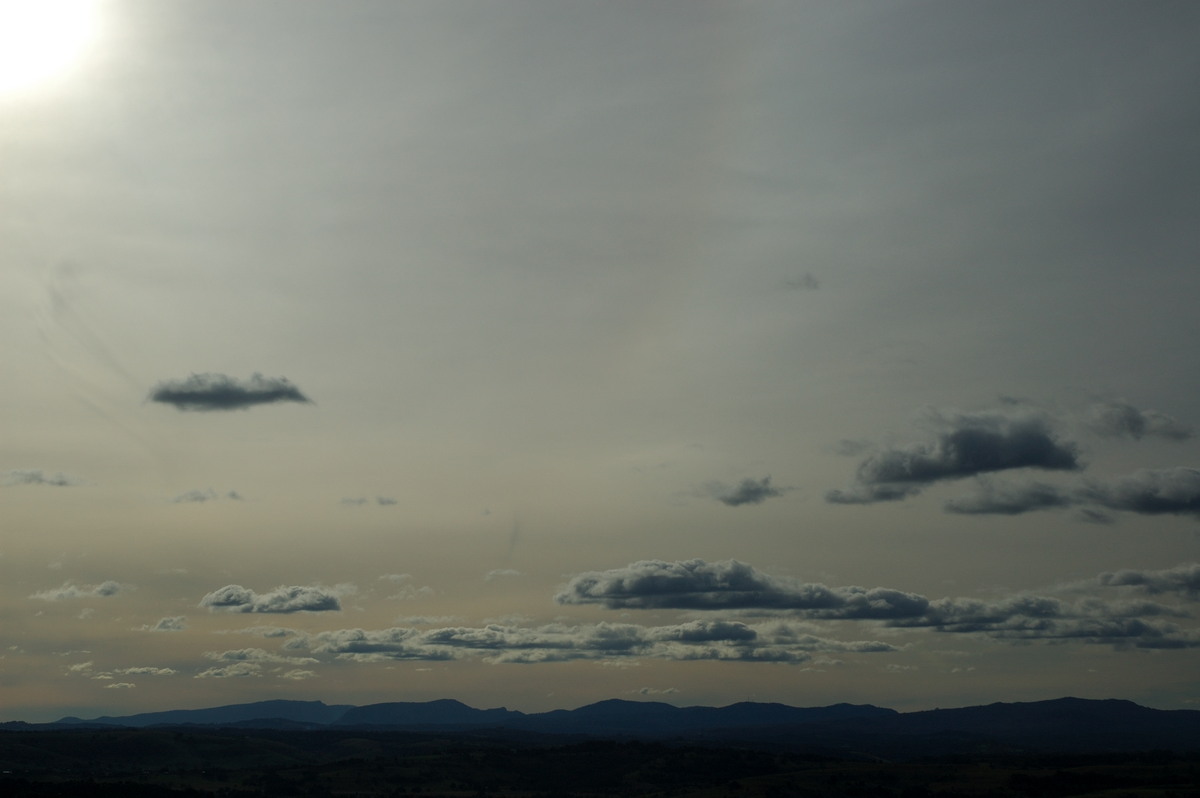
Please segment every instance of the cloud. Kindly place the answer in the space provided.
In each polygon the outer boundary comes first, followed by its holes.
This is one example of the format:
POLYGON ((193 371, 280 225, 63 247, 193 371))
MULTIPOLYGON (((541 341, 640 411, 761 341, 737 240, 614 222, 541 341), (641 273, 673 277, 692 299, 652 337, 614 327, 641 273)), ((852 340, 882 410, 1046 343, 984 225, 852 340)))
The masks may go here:
MULTIPOLYGON (((201 490, 198 489, 187 491, 172 498, 171 503, 203 503, 216 500, 220 497, 212 488, 201 490)), ((226 493, 224 498, 236 501, 241 501, 245 499, 236 491, 231 490, 226 493)))
POLYGON ((172 668, 167 668, 148 666, 140 666, 121 669, 116 670, 115 672, 127 675, 138 675, 167 676, 174 675, 178 672, 172 668))
POLYGON ((1032 511, 1074 506, 1079 507, 1080 519, 1095 523, 1110 523, 1113 519, 1111 510, 1146 515, 1162 515, 1167 514, 1200 516, 1200 469, 1175 467, 1164 469, 1145 469, 1108 481, 1090 480, 1074 487, 1062 488, 1039 482, 998 484, 980 479, 980 489, 973 495, 949 500, 945 506, 946 511, 963 514, 999 514, 1014 515, 1032 511))
POLYGON ((771 476, 766 476, 759 480, 749 478, 742 480, 736 488, 730 488, 720 483, 710 483, 707 487, 709 494, 728 506, 736 507, 746 504, 760 504, 768 498, 782 496, 784 490, 771 486, 771 476))
POLYGON ((847 490, 832 490, 825 497, 831 503, 853 504, 900 500, 916 494, 925 487, 936 482, 1016 469, 1075 470, 1082 468, 1077 447, 1071 442, 1060 441, 1054 434, 1045 418, 1038 415, 1011 416, 999 413, 952 414, 948 416, 934 412, 933 421, 944 428, 934 442, 881 450, 863 459, 857 469, 855 486, 847 490))
POLYGON ((1097 504, 1108 509, 1150 515, 1171 514, 1200 516, 1200 469, 1180 467, 1161 469, 1143 469, 1107 483, 1092 482, 1082 491, 1081 500, 1097 504))
POLYGON ((204 652, 204 656, 209 659, 225 662, 281 663, 299 665, 316 663, 318 661, 310 657, 292 657, 269 652, 260 648, 244 648, 246 649, 229 650, 222 652, 210 651, 204 652))
POLYGON ((60 472, 51 475, 40 469, 13 469, 4 474, 4 483, 9 486, 22 485, 42 485, 58 487, 66 487, 84 484, 83 480, 60 472))
POLYGON ((827 618, 872 618, 909 617, 920 614, 928 604, 927 600, 915 594, 881 588, 867 589, 859 587, 830 588, 824 585, 770 576, 742 562, 731 560, 710 563, 699 559, 673 562, 646 560, 608 571, 583 573, 573 578, 554 599, 559 604, 601 604, 610 609, 760 609, 808 611, 827 618))
POLYGON ((1085 423, 1093 432, 1106 437, 1126 437, 1139 440, 1145 437, 1156 437, 1174 441, 1182 441, 1194 437, 1196 431, 1193 427, 1170 416, 1153 410, 1141 410, 1122 400, 1112 400, 1093 404, 1086 412, 1084 418, 1085 423))
POLYGON ((316 586, 281 586, 261 595, 239 585, 228 585, 204 596, 198 606, 235 612, 252 613, 278 613, 340 611, 341 607, 337 593, 329 589, 316 586))
POLYGON ((217 499, 217 495, 211 488, 204 490, 191 490, 176 496, 171 499, 172 503, 201 503, 211 501, 217 499))
POLYGON ((244 409, 257 405, 285 402, 311 403, 310 399, 285 378, 268 378, 256 372, 249 380, 242 381, 226 375, 209 373, 199 374, 192 373, 187 379, 161 382, 152 389, 149 397, 151 401, 169 404, 182 411, 224 411, 244 409))
POLYGON ((489 582, 501 577, 518 577, 523 575, 523 573, 517 570, 509 568, 503 569, 495 569, 490 571, 485 574, 484 580, 489 582))
POLYGON ((1182 610, 1152 602, 1112 603, 1092 598, 1073 602, 1051 597, 1024 594, 989 602, 966 598, 931 599, 918 594, 884 587, 830 586, 771 576, 738 561, 708 562, 696 559, 682 562, 642 561, 614 570, 584 573, 573 578, 555 598, 559 604, 599 604, 611 609, 756 610, 794 613, 813 620, 874 621, 893 628, 925 628, 944 633, 973 633, 1006 640, 1068 640, 1144 648, 1190 647, 1200 645, 1198 632, 1153 619, 1164 617, 1188 617, 1182 610))
POLYGON ((134 688, 136 685, 132 683, 124 682, 119 682, 121 683, 116 683, 105 685, 105 689, 127 689, 134 688))
POLYGON ((962 514, 992 514, 1015 515, 1033 511, 1073 506, 1077 502, 1070 493, 1047 483, 1037 482, 998 484, 980 477, 978 492, 971 496, 948 500, 945 505, 946 511, 962 514))
POLYGON ((102 598, 113 596, 125 589, 120 583, 110 580, 97 585, 76 585, 70 582, 64 583, 61 587, 38 592, 31 595, 30 598, 48 601, 55 601, 75 599, 102 598))
POLYGON ((805 662, 816 652, 849 651, 863 653, 895 651, 895 646, 877 641, 835 641, 797 632, 778 622, 758 628, 738 621, 712 621, 696 620, 674 625, 651 627, 619 623, 569 625, 556 623, 532 627, 492 624, 481 627, 448 627, 429 629, 399 627, 377 630, 347 629, 319 633, 289 645, 354 661, 405 660, 443 661, 476 658, 494 664, 506 663, 523 664, 591 659, 650 658, 674 660, 701 660, 805 662))
POLYGON ((788 280, 786 285, 790 288, 800 290, 814 290, 818 289, 820 285, 819 280, 810 273, 806 273, 802 275, 788 280))
POLYGON ((158 632, 171 632, 182 631, 187 628, 186 618, 183 616, 162 617, 158 622, 153 625, 143 625, 140 629, 141 631, 158 632))
POLYGON ((1135 587, 1149 594, 1180 593, 1191 599, 1200 599, 1200 563, 1189 563, 1167 569, 1151 571, 1127 569, 1099 574, 1097 580, 1101 585, 1113 587, 1135 587))
POLYGON ((198 673, 194 678, 200 679, 209 678, 230 678, 261 677, 261 666, 252 662, 237 662, 230 665, 210 668, 198 673))

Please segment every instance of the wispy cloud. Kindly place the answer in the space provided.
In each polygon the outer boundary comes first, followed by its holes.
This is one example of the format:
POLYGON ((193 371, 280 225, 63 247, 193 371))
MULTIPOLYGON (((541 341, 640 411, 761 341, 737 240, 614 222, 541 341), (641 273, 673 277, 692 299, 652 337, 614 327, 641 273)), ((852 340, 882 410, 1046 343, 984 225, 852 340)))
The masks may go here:
POLYGON ((728 506, 735 507, 747 504, 759 504, 769 498, 782 496, 785 489, 781 489, 771 485, 771 476, 766 476, 760 479, 747 478, 742 480, 736 487, 731 487, 718 482, 709 483, 706 487, 706 492, 714 498, 728 506))
POLYGON ((162 617, 159 621, 152 625, 144 625, 140 627, 140 631, 157 632, 176 632, 186 630, 187 626, 186 618, 183 616, 162 617))
MULTIPOLYGON (((218 500, 222 497, 211 488, 201 490, 197 489, 187 491, 177 495, 171 499, 171 503, 204 503, 218 500)), ((228 491, 223 497, 232 500, 238 501, 242 501, 242 496, 235 491, 228 491)))
POLYGON ((996 514, 1015 515, 1027 512, 1065 507, 1080 507, 1084 519, 1102 523, 1112 520, 1111 512, 1124 512, 1143 515, 1191 515, 1200 517, 1200 469, 1184 467, 1161 469, 1144 469, 1110 480, 1087 480, 1074 486, 1060 487, 1038 482, 1000 484, 981 480, 975 494, 949 500, 945 506, 948 511, 963 514, 996 514))
POLYGON ((97 585, 76 585, 70 582, 64 583, 61 587, 42 591, 32 594, 30 598, 48 601, 110 597, 118 594, 125 588, 118 582, 109 580, 97 585))
POLYGON ((198 605, 209 609, 246 613, 279 613, 340 611, 341 607, 338 593, 331 589, 318 586, 280 586, 269 592, 261 594, 238 585, 228 585, 204 596, 198 605))
POLYGON ((149 397, 151 401, 173 405, 179 410, 190 411, 226 411, 244 409, 258 405, 286 402, 311 403, 310 399, 286 378, 269 378, 257 373, 247 380, 241 380, 222 374, 204 373, 191 375, 186 379, 161 382, 152 389, 149 397))
POLYGON ((79 478, 59 472, 51 474, 39 469, 14 469, 4 473, 4 484, 11 486, 22 485, 41 485, 57 487, 66 487, 82 485, 84 481, 79 478))
POLYGON ((506 568, 504 569, 493 569, 485 574, 484 580, 489 582, 499 578, 510 577, 518 577, 523 575, 522 572, 514 569, 506 568))
POLYGON ((1145 437, 1154 437, 1175 441, 1183 441, 1195 436, 1195 428, 1159 411, 1139 409, 1124 400, 1110 400, 1096 403, 1087 409, 1084 416, 1085 423, 1093 432, 1106 437, 1126 437, 1139 440, 1145 437))
POLYGON ((1143 570, 1127 569, 1099 574, 1097 579, 1101 585, 1116 587, 1133 587, 1150 594, 1181 593, 1194 600, 1200 599, 1200 563, 1190 563, 1163 570, 1143 570))

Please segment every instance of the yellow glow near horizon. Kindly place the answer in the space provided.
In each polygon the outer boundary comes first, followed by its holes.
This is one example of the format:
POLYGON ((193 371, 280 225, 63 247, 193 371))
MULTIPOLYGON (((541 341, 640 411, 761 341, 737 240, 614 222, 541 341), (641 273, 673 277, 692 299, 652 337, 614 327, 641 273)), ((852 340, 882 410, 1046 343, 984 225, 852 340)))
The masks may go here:
POLYGON ((99 25, 98 0, 0 0, 0 96, 29 91, 66 73, 79 62, 96 37, 99 25))

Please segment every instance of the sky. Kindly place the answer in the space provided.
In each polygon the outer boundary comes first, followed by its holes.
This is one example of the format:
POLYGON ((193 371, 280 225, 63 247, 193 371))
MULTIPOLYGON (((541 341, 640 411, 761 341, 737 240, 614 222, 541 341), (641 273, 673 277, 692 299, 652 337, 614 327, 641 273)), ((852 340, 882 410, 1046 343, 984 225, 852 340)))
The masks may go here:
POLYGON ((4 372, 0 469, 0 720, 42 721, 285 698, 351 704, 440 699, 533 712, 619 698, 686 705, 871 703, 904 711, 1069 696, 1130 699, 1155 708, 1200 708, 1200 238, 1200 47, 1200 5, 1191 2, 843 1, 785 2, 105 0, 65 6, 31 41, 63 43, 61 63, 35 74, 30 56, 0 61, 0 365, 4 372))

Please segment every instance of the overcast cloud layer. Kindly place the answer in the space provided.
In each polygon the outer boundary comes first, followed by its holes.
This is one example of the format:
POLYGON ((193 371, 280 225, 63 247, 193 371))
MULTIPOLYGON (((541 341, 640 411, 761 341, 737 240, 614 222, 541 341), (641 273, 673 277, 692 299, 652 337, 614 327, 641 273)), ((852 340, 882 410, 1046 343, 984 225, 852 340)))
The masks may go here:
POLYGON ((43 720, 290 698, 354 704, 445 698, 535 712, 621 696, 714 705, 754 699, 795 704, 872 703, 906 709, 1063 697, 1124 698, 1163 708, 1195 707, 1200 508, 1200 270, 1199 5, 1188 1, 691 3, 192 0, 164 3, 105 0, 94 46, 57 79, 0 94, 1 330, 5 339, 0 564, 0 720, 43 720))

